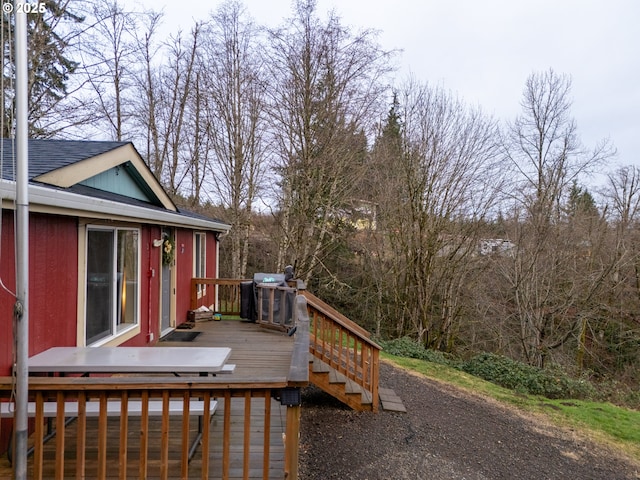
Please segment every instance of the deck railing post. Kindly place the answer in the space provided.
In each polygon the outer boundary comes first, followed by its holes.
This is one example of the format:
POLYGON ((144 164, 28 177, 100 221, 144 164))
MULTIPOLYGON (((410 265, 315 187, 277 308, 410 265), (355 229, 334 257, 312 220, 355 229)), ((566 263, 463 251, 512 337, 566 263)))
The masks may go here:
POLYGON ((285 450, 285 480, 297 480, 298 476, 299 444, 301 405, 293 405, 287 407, 286 419, 285 450))

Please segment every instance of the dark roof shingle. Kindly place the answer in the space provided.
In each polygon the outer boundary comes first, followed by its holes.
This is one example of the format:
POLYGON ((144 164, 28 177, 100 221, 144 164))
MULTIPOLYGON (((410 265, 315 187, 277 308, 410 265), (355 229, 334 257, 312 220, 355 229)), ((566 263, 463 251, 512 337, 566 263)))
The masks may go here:
MULTIPOLYGON (((38 176, 75 163, 110 151, 127 144, 131 142, 98 141, 53 140, 46 139, 28 139, 28 175, 30 180, 38 176)), ((2 179, 15 181, 14 152, 14 141, 10 139, 2 139, 2 179)))

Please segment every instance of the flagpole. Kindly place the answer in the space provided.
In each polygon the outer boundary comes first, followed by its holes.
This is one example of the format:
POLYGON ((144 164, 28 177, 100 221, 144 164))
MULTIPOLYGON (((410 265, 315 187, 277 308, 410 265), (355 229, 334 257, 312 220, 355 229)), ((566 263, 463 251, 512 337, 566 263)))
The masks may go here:
MULTIPOLYGON (((28 199, 28 127, 27 114, 28 110, 27 61, 27 29, 26 14, 22 8, 14 8, 15 13, 16 77, 16 197, 16 302, 14 314, 17 318, 16 337, 16 390, 15 433, 14 471, 16 480, 27 480, 28 418, 27 414, 28 392, 28 373, 29 307, 28 296, 29 274, 29 222, 28 199)), ((18 7, 18 0, 14 0, 14 7, 18 7)))

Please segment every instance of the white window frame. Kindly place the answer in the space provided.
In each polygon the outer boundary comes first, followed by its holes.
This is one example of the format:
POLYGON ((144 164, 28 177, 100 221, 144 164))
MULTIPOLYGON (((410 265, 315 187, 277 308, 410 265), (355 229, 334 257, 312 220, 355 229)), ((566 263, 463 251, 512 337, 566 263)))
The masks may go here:
MULTIPOLYGON (((207 272, 206 270, 207 266, 206 243, 206 232, 194 232, 193 243, 193 272, 194 278, 206 278, 207 272)), ((206 285, 198 284, 197 287, 197 295, 199 299, 206 294, 206 285)))
POLYGON ((85 236, 85 273, 84 277, 85 289, 84 316, 84 341, 86 346, 97 346, 106 344, 119 337, 135 329, 139 329, 141 320, 141 284, 142 280, 141 269, 141 232, 140 228, 124 227, 110 227, 95 225, 87 225, 85 236), (110 232, 112 236, 112 250, 111 255, 112 263, 109 281, 111 289, 109 293, 111 305, 109 333, 91 342, 87 337, 87 318, 89 307, 89 264, 90 232, 110 232), (136 236, 135 253, 135 280, 127 280, 125 274, 122 286, 128 292, 126 287, 135 281, 133 293, 135 303, 130 312, 132 321, 122 322, 122 314, 117 313, 119 308, 129 310, 126 306, 126 300, 119 300, 123 297, 118 295, 118 282, 119 276, 117 272, 118 232, 135 232, 136 236))

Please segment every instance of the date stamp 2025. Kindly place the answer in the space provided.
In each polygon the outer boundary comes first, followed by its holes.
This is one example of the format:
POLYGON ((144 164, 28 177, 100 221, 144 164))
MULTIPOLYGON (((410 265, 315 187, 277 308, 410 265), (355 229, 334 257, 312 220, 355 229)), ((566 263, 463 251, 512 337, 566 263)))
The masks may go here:
POLYGON ((42 14, 46 12, 46 4, 43 2, 35 2, 31 3, 27 2, 4 2, 2 6, 2 11, 7 14, 15 13, 36 14, 42 14))

